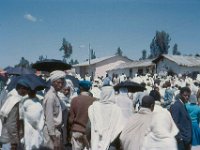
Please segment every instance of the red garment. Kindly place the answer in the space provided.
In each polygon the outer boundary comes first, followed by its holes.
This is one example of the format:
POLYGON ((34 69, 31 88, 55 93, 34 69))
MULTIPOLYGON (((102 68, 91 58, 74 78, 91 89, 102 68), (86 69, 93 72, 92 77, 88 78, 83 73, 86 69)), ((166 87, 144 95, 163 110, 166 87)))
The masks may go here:
POLYGON ((93 97, 84 95, 80 95, 72 99, 70 110, 69 119, 69 123, 71 127, 71 131, 74 132, 80 132, 84 134, 85 134, 86 130, 86 128, 88 121, 88 109, 91 104, 92 104, 95 99, 93 97))

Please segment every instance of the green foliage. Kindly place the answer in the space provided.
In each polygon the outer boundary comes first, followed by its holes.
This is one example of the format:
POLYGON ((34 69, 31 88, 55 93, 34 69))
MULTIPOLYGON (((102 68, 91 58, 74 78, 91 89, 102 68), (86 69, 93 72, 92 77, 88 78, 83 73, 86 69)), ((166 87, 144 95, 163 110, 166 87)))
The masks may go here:
POLYGON ((95 52, 92 48, 90 52, 91 52, 91 56, 90 54, 91 58, 91 59, 95 59, 96 57, 95 52))
POLYGON ((118 51, 114 54, 117 55, 122 56, 123 53, 120 47, 118 47, 117 50, 118 51))
POLYGON ((80 64, 79 63, 77 59, 75 60, 71 59, 69 62, 70 65, 80 64))
POLYGON ((73 50, 71 43, 70 43, 67 41, 65 40, 67 39, 63 38, 63 42, 61 48, 59 50, 64 52, 63 59, 64 62, 66 62, 66 59, 70 58, 71 54, 72 54, 73 50))
POLYGON ((200 54, 195 54, 196 57, 200 57, 200 54))
POLYGON ((20 64, 15 65, 16 67, 20 67, 29 68, 30 66, 29 61, 27 60, 23 57, 21 57, 21 59, 19 63, 20 64))
POLYGON ((151 44, 150 45, 150 57, 153 58, 154 58, 162 54, 168 54, 168 49, 170 48, 169 43, 171 40, 169 34, 164 31, 156 31, 156 35, 155 36, 152 40, 151 44))
POLYGON ((147 52, 144 48, 144 50, 142 50, 142 56, 141 60, 143 60, 147 59, 147 52))
POLYGON ((172 50, 172 54, 175 55, 181 55, 181 54, 178 50, 178 45, 176 44, 175 43, 172 50))
POLYGON ((39 55, 39 61, 43 61, 43 60, 47 59, 47 55, 45 58, 42 54, 40 57, 39 55))

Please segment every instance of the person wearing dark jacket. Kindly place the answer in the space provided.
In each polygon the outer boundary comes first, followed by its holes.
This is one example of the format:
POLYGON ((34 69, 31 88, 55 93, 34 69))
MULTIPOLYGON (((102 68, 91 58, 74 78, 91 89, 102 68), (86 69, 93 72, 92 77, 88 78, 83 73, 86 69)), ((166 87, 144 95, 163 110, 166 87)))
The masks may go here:
POLYGON ((188 101, 191 91, 188 87, 184 87, 180 89, 180 94, 177 98, 174 104, 171 106, 170 111, 173 119, 179 130, 179 132, 176 137, 178 145, 178 150, 191 150, 192 132, 192 125, 190 117, 188 113, 185 105, 188 101))

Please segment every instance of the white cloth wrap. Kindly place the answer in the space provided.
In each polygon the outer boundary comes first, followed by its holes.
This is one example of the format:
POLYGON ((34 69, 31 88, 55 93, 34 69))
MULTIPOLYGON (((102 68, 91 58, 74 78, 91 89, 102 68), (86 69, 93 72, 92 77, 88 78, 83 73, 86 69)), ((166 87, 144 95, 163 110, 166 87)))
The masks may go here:
POLYGON ((61 78, 65 78, 66 74, 65 72, 58 70, 51 72, 50 75, 49 79, 52 81, 50 82, 52 82, 61 78))

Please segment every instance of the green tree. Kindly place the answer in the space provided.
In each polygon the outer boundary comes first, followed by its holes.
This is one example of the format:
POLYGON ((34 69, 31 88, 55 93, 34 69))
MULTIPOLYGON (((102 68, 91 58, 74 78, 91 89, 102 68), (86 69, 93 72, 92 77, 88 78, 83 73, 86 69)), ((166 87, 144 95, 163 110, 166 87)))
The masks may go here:
POLYGON ((118 51, 114 54, 117 55, 122 56, 123 53, 120 47, 118 47, 117 50, 118 51))
POLYGON ((21 59, 19 63, 20 64, 15 65, 18 67, 20 67, 29 68, 30 66, 29 61, 27 60, 23 57, 21 57, 21 59))
POLYGON ((156 31, 156 35, 155 36, 152 40, 151 44, 150 45, 150 57, 154 58, 162 54, 168 54, 168 49, 170 48, 169 43, 171 40, 169 34, 164 31, 156 31))
POLYGON ((71 53, 72 55, 73 49, 71 43, 70 43, 67 41, 66 40, 64 37, 63 40, 61 48, 59 50, 64 52, 63 59, 64 62, 68 62, 66 61, 69 57, 70 59, 71 53))
POLYGON ((140 59, 145 60, 147 57, 147 52, 144 48, 144 50, 142 50, 142 58, 140 59))
POLYGON ((40 57, 39 55, 39 61, 43 61, 43 60, 47 59, 47 55, 45 58, 42 54, 40 57))
POLYGON ((80 64, 79 63, 77 59, 75 60, 71 59, 69 62, 70 65, 80 64))
POLYGON ((91 58, 91 59, 95 59, 96 57, 95 51, 92 49, 91 50, 91 56, 90 54, 91 58))
POLYGON ((200 54, 196 53, 198 54, 195 54, 196 57, 200 57, 200 54))
POLYGON ((176 44, 175 43, 172 50, 172 54, 175 55, 181 55, 181 54, 178 50, 178 45, 176 44))

